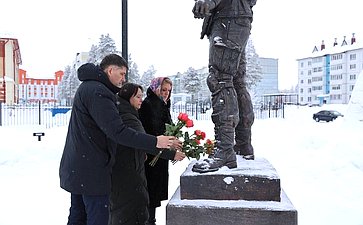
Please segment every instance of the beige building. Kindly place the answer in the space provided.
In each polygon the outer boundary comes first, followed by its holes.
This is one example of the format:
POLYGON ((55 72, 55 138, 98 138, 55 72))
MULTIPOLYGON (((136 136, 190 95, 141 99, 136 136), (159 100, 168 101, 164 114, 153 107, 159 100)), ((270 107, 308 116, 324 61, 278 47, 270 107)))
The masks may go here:
POLYGON ((19 66, 22 62, 18 40, 14 38, 4 37, 0 36, 0 102, 4 103, 13 104, 18 102, 18 80, 19 66))

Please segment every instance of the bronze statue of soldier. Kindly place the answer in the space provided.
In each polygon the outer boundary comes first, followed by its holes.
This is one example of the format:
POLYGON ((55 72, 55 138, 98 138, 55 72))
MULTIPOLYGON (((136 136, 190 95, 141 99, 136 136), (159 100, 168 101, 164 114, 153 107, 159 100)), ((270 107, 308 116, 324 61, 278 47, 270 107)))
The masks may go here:
POLYGON ((223 166, 230 168, 237 168, 236 154, 240 155, 247 160, 254 160, 254 151, 251 142, 251 127, 254 121, 254 113, 250 95, 246 86, 246 65, 245 48, 249 38, 253 16, 252 8, 256 3, 257 0, 196 0, 193 10, 194 18, 204 19, 202 28, 201 39, 206 35, 210 41, 209 54, 209 75, 207 79, 207 84, 212 96, 212 120, 214 124, 215 138, 215 143, 214 154, 210 156, 202 162, 198 162, 193 166, 192 170, 199 173, 216 171, 223 166))

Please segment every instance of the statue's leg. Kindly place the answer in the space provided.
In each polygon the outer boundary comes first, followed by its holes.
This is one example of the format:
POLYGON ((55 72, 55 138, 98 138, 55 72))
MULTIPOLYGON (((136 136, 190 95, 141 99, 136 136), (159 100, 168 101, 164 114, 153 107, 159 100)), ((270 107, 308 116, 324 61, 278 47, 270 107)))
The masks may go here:
POLYGON ((254 151, 251 142, 251 127, 254 121, 254 116, 253 107, 250 95, 247 89, 246 81, 247 77, 246 70, 246 59, 245 50, 248 40, 250 34, 251 26, 251 18, 240 18, 236 20, 236 27, 239 26, 241 27, 234 29, 234 33, 230 35, 230 38, 240 46, 241 46, 241 56, 239 60, 237 72, 236 72, 233 80, 233 84, 237 94, 238 105, 239 111, 239 122, 235 130, 235 144, 234 149, 236 153, 242 156, 247 159, 254 159, 254 151))
POLYGON ((233 148, 234 144, 235 128, 238 123, 239 118, 237 97, 235 89, 233 86, 233 78, 237 72, 238 65, 241 53, 240 47, 228 39, 229 23, 223 23, 220 29, 212 29, 212 34, 210 37, 211 46, 210 44, 209 73, 207 80, 208 86, 212 94, 212 105, 213 111, 212 116, 212 120, 215 126, 215 136, 216 142, 213 156, 201 162, 195 164, 192 171, 201 172, 208 172, 215 171, 224 166, 231 168, 237 168, 236 156, 233 148))
POLYGON ((254 116, 253 107, 250 95, 247 89, 246 84, 246 63, 244 53, 241 58, 240 64, 239 66, 238 75, 234 78, 233 83, 236 90, 238 102, 239 114, 239 122, 235 130, 235 144, 234 149, 237 154, 242 155, 246 159, 254 159, 254 151, 253 147, 251 143, 251 128, 254 121, 254 116))

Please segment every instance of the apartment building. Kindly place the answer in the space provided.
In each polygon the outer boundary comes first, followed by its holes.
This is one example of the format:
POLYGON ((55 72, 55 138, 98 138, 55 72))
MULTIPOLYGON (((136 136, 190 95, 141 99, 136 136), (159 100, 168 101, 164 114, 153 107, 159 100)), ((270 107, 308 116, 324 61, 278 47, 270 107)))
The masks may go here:
POLYGON ((303 58, 297 59, 298 63, 298 88, 299 102, 302 104, 347 104, 349 101, 356 82, 363 67, 363 45, 356 40, 354 32, 349 40, 344 36, 343 40, 339 42, 336 37, 331 46, 326 46, 323 39, 319 48, 315 46, 312 52, 309 56, 303 58))
POLYGON ((22 62, 18 40, 14 38, 9 37, 5 37, 2 35, 0 35, 0 102, 5 103, 12 104, 18 102, 18 94, 17 96, 18 91, 17 87, 19 66, 22 62))

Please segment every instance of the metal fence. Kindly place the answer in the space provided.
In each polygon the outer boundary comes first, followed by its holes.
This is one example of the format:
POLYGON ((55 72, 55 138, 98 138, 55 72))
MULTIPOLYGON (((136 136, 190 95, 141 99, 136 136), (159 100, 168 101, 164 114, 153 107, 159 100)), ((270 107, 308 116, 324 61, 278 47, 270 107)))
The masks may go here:
MULTIPOLYGON (((186 113, 188 114, 190 118, 198 120, 210 120, 211 116, 212 110, 208 108, 202 107, 200 105, 192 104, 184 104, 182 105, 175 105, 171 108, 172 116, 173 120, 174 118, 175 120, 180 112, 186 113)), ((254 106, 254 110, 253 108, 255 119, 281 118, 285 118, 285 104, 282 104, 278 107, 274 107, 272 106, 268 107, 254 106)))
POLYGON ((8 126, 31 125, 43 125, 47 128, 59 126, 63 126, 68 125, 70 114, 71 107, 63 107, 51 106, 44 104, 39 103, 34 105, 11 105, 0 103, 0 126, 8 126))
MULTIPOLYGON (((0 126, 9 126, 32 125, 43 125, 47 128, 62 126, 67 126, 70 118, 71 107, 67 106, 50 106, 45 104, 27 105, 8 105, 0 102, 0 126)), ((194 104, 183 105, 173 106, 171 109, 171 114, 173 121, 176 121, 180 112, 187 113, 192 120, 211 120, 212 109, 202 108, 194 104)), ((284 118, 284 105, 280 108, 267 108, 267 109, 256 107, 254 110, 255 119, 284 118)))

